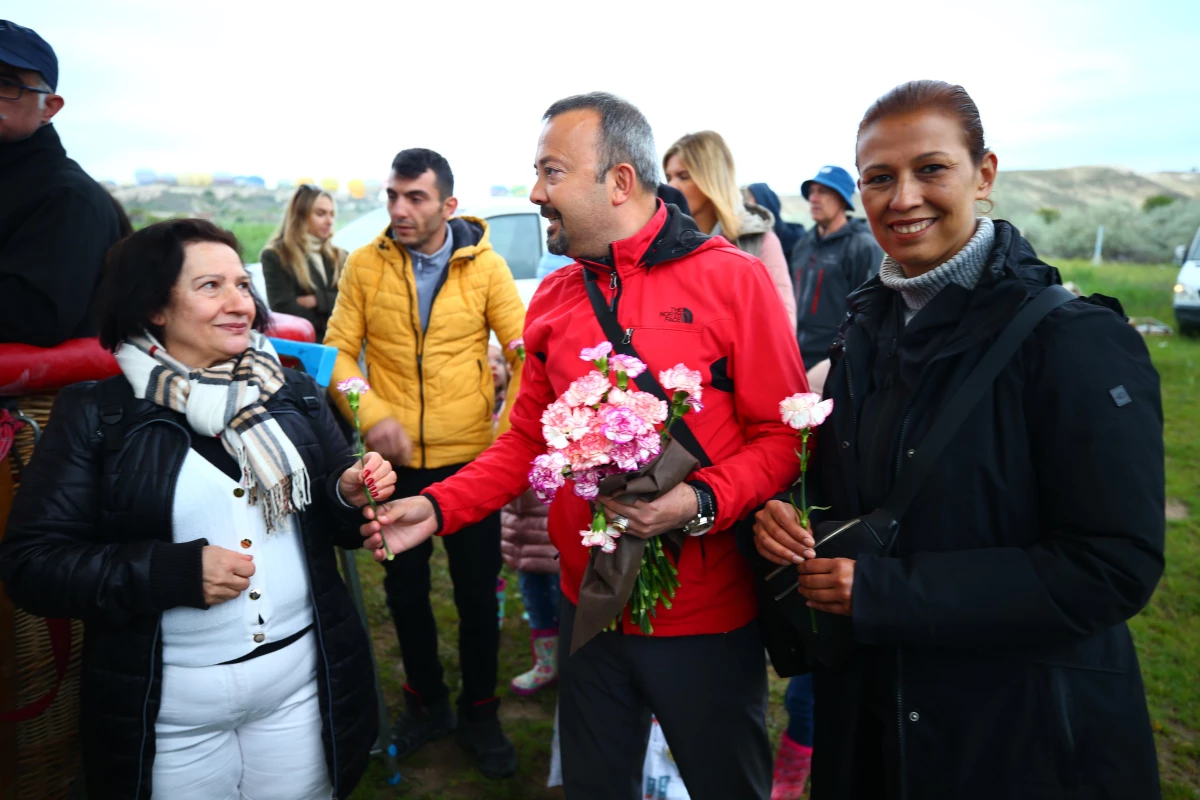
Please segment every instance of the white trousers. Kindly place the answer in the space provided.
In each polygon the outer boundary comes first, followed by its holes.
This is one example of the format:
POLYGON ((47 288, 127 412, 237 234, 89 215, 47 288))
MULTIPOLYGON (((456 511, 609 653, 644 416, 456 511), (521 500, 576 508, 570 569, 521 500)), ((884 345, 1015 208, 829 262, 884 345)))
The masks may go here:
POLYGON ((321 736, 321 720, 317 694, 315 633, 311 632, 279 651, 238 664, 203 667, 163 666, 161 706, 155 728, 156 753, 153 765, 153 797, 157 800, 330 800, 332 792, 321 736))

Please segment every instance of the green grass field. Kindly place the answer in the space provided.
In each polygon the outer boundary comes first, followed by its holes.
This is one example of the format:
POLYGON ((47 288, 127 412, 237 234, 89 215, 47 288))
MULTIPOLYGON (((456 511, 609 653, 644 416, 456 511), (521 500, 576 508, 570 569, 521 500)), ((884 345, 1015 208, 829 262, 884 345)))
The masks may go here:
MULTIPOLYGON (((1200 659, 1200 404, 1197 400, 1197 376, 1200 371, 1200 341, 1173 337, 1147 337, 1147 344, 1161 376, 1166 423, 1167 495, 1175 518, 1167 523, 1167 570, 1149 607, 1131 623, 1141 658, 1147 696, 1157 736, 1166 799, 1200 798, 1200 681, 1195 680, 1200 659)), ((374 763, 352 800, 399 797, 447 800, 451 798, 533 800, 563 797, 560 790, 545 789, 555 700, 553 689, 528 699, 509 695, 507 681, 530 665, 528 629, 521 620, 521 602, 514 575, 505 570, 509 585, 500 656, 501 716, 520 758, 517 776, 501 782, 487 781, 474 770, 471 760, 449 739, 432 744, 400 765, 404 777, 399 787, 388 787, 382 764, 374 763)), ((1065 280, 1075 280, 1086 294, 1097 292, 1119 297, 1129 315, 1154 317, 1173 326, 1170 292, 1178 270, 1172 267, 1128 265, 1093 267, 1085 262, 1059 262, 1065 280)), ((359 563, 388 705, 393 715, 400 711, 403 676, 398 646, 384 602, 380 568, 360 553, 359 563)), ((458 691, 457 623, 443 549, 437 546, 434 562, 434 603, 441 634, 441 652, 451 690, 458 691)), ((786 682, 772 676, 769 726, 775 742, 785 722, 782 699, 786 682)))

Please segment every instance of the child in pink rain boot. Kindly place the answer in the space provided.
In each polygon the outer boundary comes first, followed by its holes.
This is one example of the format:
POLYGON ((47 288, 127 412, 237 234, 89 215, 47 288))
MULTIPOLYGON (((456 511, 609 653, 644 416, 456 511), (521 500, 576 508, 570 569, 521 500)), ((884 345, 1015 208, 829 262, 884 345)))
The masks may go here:
MULTIPOLYGON (((530 670, 515 677, 510 684, 513 693, 527 697, 557 680, 558 607, 560 596, 558 553, 550 541, 547 528, 548 509, 530 490, 502 509, 501 515, 502 531, 501 551, 506 565, 518 572, 519 585, 531 630, 533 664, 530 670)), ((506 392, 518 390, 519 372, 510 385, 507 364, 499 348, 493 345, 488 352, 496 394, 497 434, 502 433, 508 429, 507 415, 501 415, 506 392)))
POLYGON ((531 629, 533 664, 530 670, 515 677, 511 683, 512 692, 522 696, 531 695, 557 680, 558 606, 560 596, 557 551, 550 542, 546 527, 548 509, 529 491, 502 510, 502 551, 506 564, 518 571, 519 586, 531 629))
POLYGON ((789 716, 788 726, 781 739, 775 762, 771 800, 798 800, 803 796, 811 768, 813 733, 813 694, 811 673, 791 678, 785 696, 785 707, 789 716))

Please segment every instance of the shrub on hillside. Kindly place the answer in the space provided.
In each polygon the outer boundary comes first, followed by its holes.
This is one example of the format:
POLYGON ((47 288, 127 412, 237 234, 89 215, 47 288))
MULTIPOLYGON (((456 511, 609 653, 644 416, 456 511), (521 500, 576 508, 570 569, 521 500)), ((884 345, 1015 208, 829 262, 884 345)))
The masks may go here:
POLYGON ((1157 194, 1146 198, 1142 205, 1143 211, 1148 212, 1157 208, 1169 206, 1177 199, 1173 196, 1161 194, 1157 194))
POLYGON ((1058 208, 1052 207, 1041 207, 1035 212, 1046 224, 1051 224, 1061 219, 1061 212, 1058 208))
POLYGON ((1036 213, 1012 220, 1039 253, 1065 258, 1089 258, 1093 255, 1098 225, 1104 225, 1103 259, 1109 261, 1156 263, 1171 263, 1175 246, 1191 241, 1200 225, 1200 202, 1192 200, 1178 200, 1168 205, 1156 207, 1144 212, 1133 206, 1117 202, 1086 208, 1065 209, 1057 220, 1050 221, 1036 213))

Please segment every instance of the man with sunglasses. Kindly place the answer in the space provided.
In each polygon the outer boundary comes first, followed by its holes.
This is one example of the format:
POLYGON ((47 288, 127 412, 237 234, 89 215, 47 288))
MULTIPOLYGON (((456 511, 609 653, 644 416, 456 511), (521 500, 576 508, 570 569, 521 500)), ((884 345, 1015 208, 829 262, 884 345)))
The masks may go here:
POLYGON ((64 105, 64 98, 56 93, 59 66, 53 49, 32 30, 0 18, 0 342, 17 342, 49 347, 68 339, 94 334, 87 312, 108 249, 120 237, 120 225, 113 199, 65 151, 51 121, 64 105))

